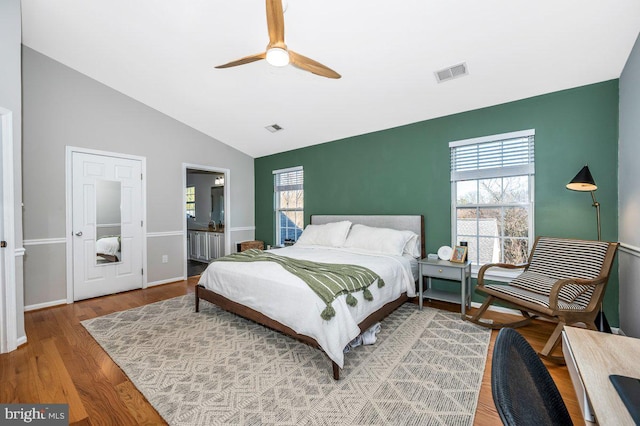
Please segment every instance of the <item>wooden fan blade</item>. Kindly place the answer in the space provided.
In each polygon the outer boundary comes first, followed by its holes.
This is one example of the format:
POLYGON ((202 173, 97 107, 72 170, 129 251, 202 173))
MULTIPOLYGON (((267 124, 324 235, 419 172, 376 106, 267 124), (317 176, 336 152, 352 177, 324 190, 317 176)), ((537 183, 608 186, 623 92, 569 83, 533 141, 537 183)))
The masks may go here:
POLYGON ((288 49, 288 51, 290 58, 290 63, 295 66, 302 69, 313 73, 321 76, 330 78, 337 79, 341 78, 341 75, 329 68, 309 58, 294 52, 288 49))
POLYGON ((266 0, 266 10, 267 22, 270 44, 269 42, 269 47, 278 47, 286 49, 286 46, 284 42, 284 15, 282 5, 282 0, 266 0))
POLYGON ((219 69, 232 67, 250 63, 266 58, 266 52, 262 52, 262 53, 254 55, 244 57, 240 59, 221 65, 214 67, 219 69))

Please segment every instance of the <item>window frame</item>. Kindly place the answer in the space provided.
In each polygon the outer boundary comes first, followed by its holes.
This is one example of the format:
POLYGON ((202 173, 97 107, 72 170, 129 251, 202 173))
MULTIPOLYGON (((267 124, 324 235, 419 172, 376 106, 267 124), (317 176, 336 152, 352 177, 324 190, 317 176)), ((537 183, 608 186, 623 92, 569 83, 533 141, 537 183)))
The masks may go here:
MULTIPOLYGON (((535 224, 534 220, 535 204, 535 163, 534 159, 535 129, 525 130, 449 142, 451 161, 451 237, 452 245, 456 245, 458 241, 457 213, 459 208, 496 208, 523 207, 527 209, 528 247, 530 251, 535 239, 535 224), (484 179, 492 179, 513 177, 526 176, 528 180, 528 201, 520 203, 516 202, 510 202, 483 204, 478 200, 473 204, 458 204, 457 183, 463 181, 474 181, 478 182, 484 179), (475 168, 467 163, 460 168, 455 170, 454 149, 465 146, 490 144, 524 138, 529 138, 526 155, 528 159, 525 163, 521 162, 515 165, 499 165, 490 166, 491 161, 483 163, 486 158, 478 160, 475 168)), ((498 268, 490 268, 484 278, 497 281, 506 282, 511 280, 522 272, 518 270, 510 270, 498 268)), ((472 263, 472 276, 477 279, 477 274, 482 265, 472 263)), ((504 160, 504 151, 501 147, 501 154, 497 156, 487 157, 491 160, 504 160)), ((506 238, 502 235, 497 236, 501 242, 506 238)))
MULTIPOLYGON (((274 245, 279 246, 283 246, 285 241, 280 241, 281 230, 280 217, 279 212, 288 212, 292 211, 301 213, 302 221, 302 230, 304 227, 304 170, 302 165, 288 168, 275 170, 272 171, 273 177, 273 185, 274 191, 273 195, 274 219, 275 223, 274 232, 274 245), (298 190, 302 191, 302 207, 296 208, 280 208, 280 200, 279 193, 286 191, 293 191, 298 190), (288 173, 294 173, 296 172, 301 172, 301 178, 299 183, 283 186, 282 188, 278 186, 278 176, 288 173)), ((294 241, 297 241, 299 235, 294 235, 294 241)))
POLYGON ((195 220, 196 216, 196 196, 195 185, 190 185, 185 188, 185 209, 186 213, 190 218, 195 220), (189 195, 189 190, 193 188, 193 201, 188 201, 189 195), (193 205, 193 209, 189 209, 188 207, 191 203, 193 205), (191 211, 193 211, 193 215, 188 214, 191 211))

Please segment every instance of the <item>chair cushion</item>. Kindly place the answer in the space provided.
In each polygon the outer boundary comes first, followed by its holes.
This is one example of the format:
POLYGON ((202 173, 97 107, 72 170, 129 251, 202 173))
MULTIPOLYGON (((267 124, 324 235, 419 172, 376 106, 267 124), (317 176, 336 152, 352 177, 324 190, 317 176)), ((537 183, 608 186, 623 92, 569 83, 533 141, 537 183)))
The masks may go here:
MULTIPOLYGON (((557 279, 549 277, 545 275, 536 272, 526 271, 511 281, 510 285, 519 288, 548 297, 554 284, 557 282, 557 279)), ((573 284, 569 284, 562 287, 557 298, 567 303, 571 303, 579 296, 587 291, 590 287, 573 284)))
MULTIPOLYGON (((499 285, 492 284, 484 286, 486 288, 502 294, 539 305, 544 308, 549 309, 549 300, 548 296, 543 295, 510 285, 499 285)), ((584 299, 579 297, 574 303, 569 303, 559 300, 556 307, 560 310, 583 311, 589 303, 589 298, 584 299)))

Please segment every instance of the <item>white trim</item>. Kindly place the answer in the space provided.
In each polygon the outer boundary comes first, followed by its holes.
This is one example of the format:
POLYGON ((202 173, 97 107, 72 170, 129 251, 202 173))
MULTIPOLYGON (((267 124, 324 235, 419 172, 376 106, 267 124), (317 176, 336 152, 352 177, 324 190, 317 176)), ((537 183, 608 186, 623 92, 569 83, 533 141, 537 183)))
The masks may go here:
POLYGON ((303 170, 303 166, 296 166, 292 167, 282 169, 274 170, 273 169, 272 174, 277 174, 295 171, 303 170))
POLYGON ((96 228, 104 228, 115 227, 120 226, 120 223, 111 223, 109 224, 96 224, 96 228))
POLYGON ((22 248, 16 248, 14 251, 16 257, 23 256, 25 255, 25 251, 26 251, 24 247, 20 247, 22 248))
POLYGON ((33 239, 23 240, 23 245, 26 246, 42 245, 55 244, 66 244, 67 240, 66 237, 62 237, 64 238, 53 238, 33 239))
POLYGON ((16 277, 16 256, 20 251, 16 249, 15 236, 14 165, 14 153, 13 112, 0 106, 0 137, 2 153, 2 221, 4 236, 6 243, 6 248, 2 252, 4 263, 4 275, 0 280, 0 317, 2 325, 0 325, 0 353, 10 352, 16 349, 18 345, 17 326, 17 300, 16 277))
POLYGON ((183 231, 165 231, 161 232, 148 232, 147 234, 147 238, 164 237, 175 236, 179 236, 183 237, 184 233, 183 231))
POLYGON ((449 148, 489 142, 492 142, 497 140, 516 139, 514 138, 534 136, 535 134, 535 129, 529 129, 525 130, 487 136, 449 142, 449 148))
POLYGON ((237 227, 229 228, 230 233, 231 232, 248 231, 255 231, 255 226, 247 226, 243 227, 237 227))
POLYGON ((625 243, 621 242, 619 246, 620 251, 624 252, 631 255, 638 257, 640 257, 640 247, 638 247, 625 243))
POLYGON ((20 346, 27 343, 27 339, 26 335, 17 338, 17 346, 20 346))
POLYGON ((68 300, 64 299, 60 299, 58 300, 52 301, 36 304, 25 306, 24 309, 25 312, 42 309, 51 307, 55 306, 66 305, 68 300))
MULTIPOLYGON (((517 315, 521 315, 520 311, 513 309, 495 305, 490 305, 488 308, 489 311, 493 311, 495 312, 508 314, 517 315)), ((475 308, 480 308, 482 304, 481 302, 473 302, 472 301, 471 306, 475 308)))
POLYGON ((144 244, 147 238, 147 227, 146 180, 147 176, 146 171, 146 157, 85 148, 79 147, 65 146, 65 176, 66 230, 66 270, 67 298, 66 303, 73 303, 73 248, 72 237, 73 233, 72 212, 72 157, 73 153, 81 153, 120 158, 140 161, 142 177, 141 182, 141 198, 142 202, 141 215, 143 223, 142 228, 142 264, 143 268, 142 279, 142 288, 147 288, 147 244, 144 244))
MULTIPOLYGON (((182 190, 183 197, 181 222, 183 223, 183 276, 187 278, 188 274, 187 264, 188 260, 187 233, 186 208, 186 191, 184 190, 187 186, 187 169, 206 171, 224 174, 224 213, 225 231, 227 226, 231 221, 231 204, 230 200, 231 188, 231 182, 230 169, 221 167, 201 165, 190 163, 183 163, 182 166, 183 171, 182 174, 183 179, 182 190)), ((225 255, 231 253, 230 232, 224 232, 225 255)))
POLYGON ((183 281, 187 279, 186 275, 185 277, 178 277, 161 280, 148 283, 147 288, 149 287, 166 284, 182 281, 183 281))
MULTIPOLYGON (((485 272, 484 279, 487 280, 494 281, 503 282, 507 283, 511 281, 523 272, 523 269, 518 269, 514 270, 495 267, 497 268, 490 268, 485 272)), ((472 278, 477 278, 479 270, 482 267, 479 265, 472 265, 472 278)))
MULTIPOLYGON (((519 316, 521 316, 521 312, 518 310, 504 307, 495 305, 490 305, 487 310, 495 312, 509 314, 519 316)), ((625 335, 622 329, 615 327, 611 327, 612 333, 613 334, 625 335)), ((477 302, 472 302, 471 306, 475 308, 480 308, 483 303, 477 302)), ((554 321, 543 317, 539 317, 536 319, 543 321, 554 322, 554 321)))

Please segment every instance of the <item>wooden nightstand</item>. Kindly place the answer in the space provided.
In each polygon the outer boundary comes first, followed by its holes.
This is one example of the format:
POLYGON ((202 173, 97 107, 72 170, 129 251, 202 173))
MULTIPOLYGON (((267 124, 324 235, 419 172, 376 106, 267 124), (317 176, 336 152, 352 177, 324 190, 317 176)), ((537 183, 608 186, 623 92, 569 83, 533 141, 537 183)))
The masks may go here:
POLYGON ((470 307, 471 273, 471 263, 468 261, 464 263, 457 263, 444 260, 431 260, 426 258, 419 261, 419 308, 422 309, 424 298, 429 299, 446 301, 456 303, 461 303, 461 314, 464 319, 467 308, 470 307), (432 288, 431 278, 456 281, 460 284, 460 293, 437 290, 432 288), (423 276, 427 276, 427 288, 423 290, 423 276))
POLYGON ((262 241, 257 240, 253 241, 248 241, 242 242, 237 244, 237 250, 238 252, 242 252, 249 249, 255 249, 264 250, 264 242, 262 241))

